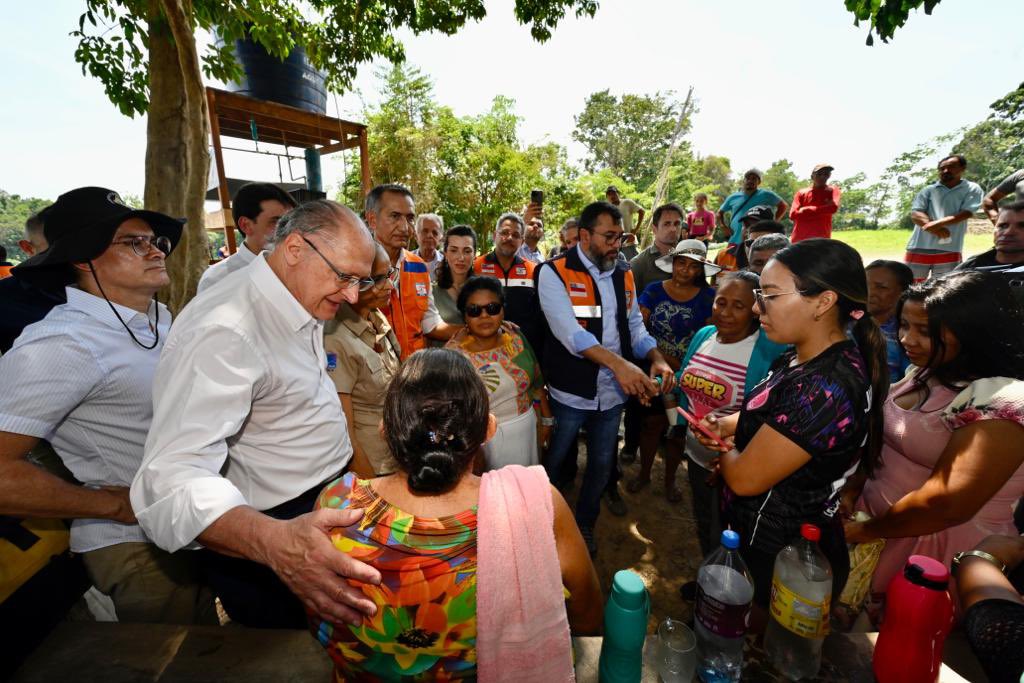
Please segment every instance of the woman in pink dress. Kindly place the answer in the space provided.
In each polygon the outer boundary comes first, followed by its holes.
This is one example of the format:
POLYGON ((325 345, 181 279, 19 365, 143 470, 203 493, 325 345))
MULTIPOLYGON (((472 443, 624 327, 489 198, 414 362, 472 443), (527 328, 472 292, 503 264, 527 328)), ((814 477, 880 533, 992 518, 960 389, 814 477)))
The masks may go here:
POLYGON ((981 272, 962 272, 912 286, 899 306, 900 341, 914 367, 903 380, 893 386, 884 405, 884 440, 881 469, 865 485, 855 508, 866 511, 873 519, 862 523, 850 521, 845 524, 847 542, 854 543, 882 538, 887 540, 872 581, 873 602, 880 603, 891 579, 913 553, 933 557, 948 565, 956 551, 970 549, 990 534, 1015 534, 1013 507, 1024 492, 1024 339, 1024 312, 999 277, 981 272))

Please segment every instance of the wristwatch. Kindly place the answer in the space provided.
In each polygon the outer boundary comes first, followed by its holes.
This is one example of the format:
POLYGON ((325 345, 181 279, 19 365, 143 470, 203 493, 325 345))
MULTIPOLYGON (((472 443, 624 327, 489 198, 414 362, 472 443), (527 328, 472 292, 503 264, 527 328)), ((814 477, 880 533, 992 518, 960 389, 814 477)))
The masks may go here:
POLYGON ((951 573, 953 577, 956 577, 963 558, 968 557, 977 557, 985 560, 997 567, 1004 575, 1006 571, 1006 566, 998 559, 989 553, 979 550, 970 550, 956 553, 953 557, 951 565, 951 573))
POLYGON ((541 416, 540 421, 541 425, 547 427, 551 427, 555 425, 555 417, 547 417, 541 416))

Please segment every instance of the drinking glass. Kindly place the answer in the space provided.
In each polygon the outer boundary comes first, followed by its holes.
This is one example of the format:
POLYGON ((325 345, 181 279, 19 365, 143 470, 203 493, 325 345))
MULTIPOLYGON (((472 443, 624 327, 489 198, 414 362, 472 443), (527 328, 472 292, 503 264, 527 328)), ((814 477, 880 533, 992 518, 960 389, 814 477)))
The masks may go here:
POLYGON ((696 638, 691 629, 683 622, 668 618, 658 627, 658 672, 662 683, 691 683, 696 667, 696 638))

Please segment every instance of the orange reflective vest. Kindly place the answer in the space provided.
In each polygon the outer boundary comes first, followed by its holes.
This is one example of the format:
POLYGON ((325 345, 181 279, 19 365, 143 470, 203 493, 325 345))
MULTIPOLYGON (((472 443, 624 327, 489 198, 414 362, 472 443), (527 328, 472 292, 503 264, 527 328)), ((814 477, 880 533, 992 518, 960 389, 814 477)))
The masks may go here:
MULTIPOLYGON (((578 324, 603 344, 603 318, 608 315, 614 315, 620 342, 619 354, 628 361, 633 360, 628 314, 636 298, 636 290, 632 272, 625 267, 617 265, 612 277, 616 300, 608 302, 602 301, 595 281, 580 258, 575 248, 544 263, 541 267, 551 267, 563 283, 578 324)), ((548 329, 544 347, 542 370, 549 384, 556 389, 587 399, 596 398, 599 366, 591 361, 574 355, 548 329)))
POLYGON ((472 269, 475 275, 494 277, 503 283, 505 302, 505 318, 519 326, 535 353, 541 354, 544 335, 535 283, 535 264, 516 256, 507 272, 497 260, 497 255, 493 251, 477 258, 472 269))
POLYGON ((408 250, 403 250, 398 287, 392 290, 389 306, 383 311, 399 342, 401 360, 405 360, 409 355, 426 346, 422 325, 423 316, 428 309, 431 286, 429 269, 423 260, 408 250))
POLYGON ((535 264, 515 256, 511 268, 506 272, 498 261, 495 253, 491 252, 477 257, 473 265, 474 274, 494 277, 502 281, 503 286, 507 288, 518 287, 534 288, 534 274, 535 264))

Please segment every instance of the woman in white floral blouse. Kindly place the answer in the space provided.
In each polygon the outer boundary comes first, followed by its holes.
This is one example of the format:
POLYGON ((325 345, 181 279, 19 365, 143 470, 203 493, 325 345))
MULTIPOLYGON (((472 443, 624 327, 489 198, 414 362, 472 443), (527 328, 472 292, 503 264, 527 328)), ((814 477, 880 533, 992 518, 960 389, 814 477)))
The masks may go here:
POLYGON ((539 453, 549 438, 553 423, 539 363, 531 347, 522 334, 504 326, 504 297, 501 283, 495 277, 471 277, 459 293, 457 304, 466 322, 467 335, 454 338, 448 345, 465 354, 476 368, 488 391, 491 412, 498 420, 498 432, 484 447, 485 469, 495 469, 510 464, 535 465, 540 463, 539 453))

